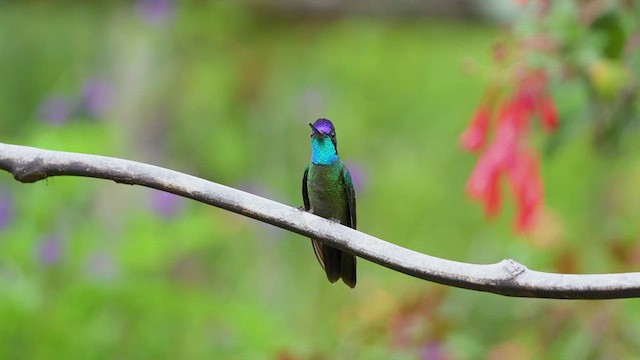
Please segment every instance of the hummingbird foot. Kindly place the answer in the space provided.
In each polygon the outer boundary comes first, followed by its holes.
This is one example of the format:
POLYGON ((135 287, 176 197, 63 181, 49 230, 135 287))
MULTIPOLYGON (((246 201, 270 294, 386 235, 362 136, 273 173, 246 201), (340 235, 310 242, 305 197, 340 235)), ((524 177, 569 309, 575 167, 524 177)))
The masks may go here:
POLYGON ((315 213, 311 210, 312 209, 306 210, 304 206, 297 206, 296 209, 300 211, 307 212, 313 214, 315 213))

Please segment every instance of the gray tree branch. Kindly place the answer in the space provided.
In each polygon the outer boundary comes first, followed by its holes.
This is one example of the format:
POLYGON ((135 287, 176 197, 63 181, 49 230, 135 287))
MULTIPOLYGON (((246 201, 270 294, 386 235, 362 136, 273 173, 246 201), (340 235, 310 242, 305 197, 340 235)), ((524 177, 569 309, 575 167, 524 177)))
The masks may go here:
POLYGON ((31 183, 53 176, 79 176, 106 179, 125 184, 145 186, 165 191, 218 207, 280 227, 307 237, 312 237, 388 268, 422 279, 456 287, 488 292, 509 296, 568 299, 603 299, 640 297, 640 273, 594 274, 583 275, 546 273, 532 270, 513 260, 507 259, 495 264, 482 265, 465 263, 438 258, 410 250, 292 207, 213 182, 167 169, 142 163, 110 157, 48 150, 0 143, 0 168, 12 174, 17 181, 31 183))

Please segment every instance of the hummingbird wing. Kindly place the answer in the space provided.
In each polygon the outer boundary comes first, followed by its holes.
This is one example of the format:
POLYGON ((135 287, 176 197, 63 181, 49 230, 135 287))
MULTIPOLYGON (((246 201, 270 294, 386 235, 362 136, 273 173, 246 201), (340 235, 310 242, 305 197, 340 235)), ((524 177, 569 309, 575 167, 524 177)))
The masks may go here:
POLYGON ((354 188, 352 179, 348 170, 345 166, 342 173, 343 186, 344 194, 347 199, 350 224, 348 224, 351 228, 356 229, 357 225, 356 206, 356 200, 354 188))
MULTIPOLYGON (((302 182, 302 192, 305 212, 310 210, 310 204, 308 194, 308 187, 307 182, 309 169, 309 165, 305 169, 302 182)), ((323 257, 322 244, 319 242, 311 239, 312 246, 317 259, 324 270, 325 267, 323 257)))
POLYGON ((307 180, 308 178, 309 167, 308 165, 305 169, 303 176, 302 183, 302 191, 304 206, 305 211, 309 211, 310 207, 310 204, 308 196, 307 180))
MULTIPOLYGON (((348 226, 355 229, 357 224, 356 209, 356 201, 354 188, 352 179, 348 170, 345 166, 342 173, 342 179, 344 194, 347 200, 348 209, 348 216, 349 222, 348 226)), ((356 258, 354 255, 344 252, 343 251, 340 259, 341 263, 341 275, 343 282, 352 288, 354 288, 357 280, 356 275, 356 258)))

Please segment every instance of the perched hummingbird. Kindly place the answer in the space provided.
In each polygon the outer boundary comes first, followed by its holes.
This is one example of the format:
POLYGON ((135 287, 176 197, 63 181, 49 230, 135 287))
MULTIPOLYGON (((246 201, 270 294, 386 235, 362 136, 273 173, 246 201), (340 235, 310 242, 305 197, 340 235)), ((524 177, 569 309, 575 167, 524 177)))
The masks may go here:
MULTIPOLYGON (((342 224, 356 229, 356 202, 352 179, 348 170, 338 156, 335 128, 330 120, 321 118, 313 124, 309 123, 311 130, 311 144, 312 152, 310 165, 305 169, 302 184, 302 192, 305 210, 322 217, 338 221, 342 224)), ((342 277, 343 282, 352 288, 356 286, 356 259, 353 255, 323 244, 317 240, 311 239, 315 254, 326 273, 328 279, 332 284, 342 277)))

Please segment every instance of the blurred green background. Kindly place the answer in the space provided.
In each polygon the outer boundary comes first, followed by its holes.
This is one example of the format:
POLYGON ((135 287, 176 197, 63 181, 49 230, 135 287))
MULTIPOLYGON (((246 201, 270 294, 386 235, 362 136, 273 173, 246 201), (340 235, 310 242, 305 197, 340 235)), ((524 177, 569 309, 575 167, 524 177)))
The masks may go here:
MULTIPOLYGON (((301 205, 301 176, 310 156, 308 122, 324 116, 336 123, 342 157, 355 176, 360 230, 396 244, 443 258, 476 263, 492 263, 511 257, 536 270, 579 273, 638 271, 639 263, 640 158, 637 145, 631 144, 615 157, 594 156, 588 134, 580 134, 542 162, 547 204, 540 227, 528 237, 513 235, 511 198, 499 219, 485 223, 480 206, 466 200, 463 188, 477 158, 460 150, 457 142, 487 83, 482 70, 491 64, 490 49, 500 30, 500 24, 464 18, 349 16, 289 13, 247 3, 191 1, 85 2, 8 1, 0 3, 0 142, 115 156, 171 168, 296 206, 301 205)), ((0 174, 0 359, 440 359, 631 358, 640 351, 640 308, 637 300, 597 301, 565 301, 509 298, 427 283, 360 260, 357 288, 328 284, 306 238, 211 207, 149 189, 93 179, 63 177, 29 185, 19 184, 8 173, 0 174)), ((576 94, 568 84, 555 90, 561 117, 572 116, 576 94)))

